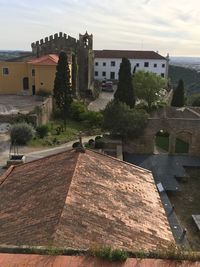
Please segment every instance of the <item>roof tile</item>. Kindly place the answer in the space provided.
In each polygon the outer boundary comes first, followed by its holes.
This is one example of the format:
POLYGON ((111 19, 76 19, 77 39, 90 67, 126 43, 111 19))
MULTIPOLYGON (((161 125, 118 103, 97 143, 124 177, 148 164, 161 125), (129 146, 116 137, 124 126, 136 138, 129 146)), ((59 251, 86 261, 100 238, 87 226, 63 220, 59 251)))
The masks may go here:
POLYGON ((124 57, 130 59, 155 59, 166 60, 166 58, 160 55, 156 52, 152 51, 147 51, 143 50, 139 51, 135 50, 94 50, 95 58, 122 58, 124 57))
POLYGON ((116 248, 153 250, 158 246, 165 247, 174 242, 164 210, 151 173, 135 166, 108 156, 88 150, 84 153, 80 153, 70 150, 15 167, 8 175, 0 187, 0 233, 0 244, 21 245, 43 245, 66 246, 78 248, 86 248, 96 245, 109 245, 116 248))

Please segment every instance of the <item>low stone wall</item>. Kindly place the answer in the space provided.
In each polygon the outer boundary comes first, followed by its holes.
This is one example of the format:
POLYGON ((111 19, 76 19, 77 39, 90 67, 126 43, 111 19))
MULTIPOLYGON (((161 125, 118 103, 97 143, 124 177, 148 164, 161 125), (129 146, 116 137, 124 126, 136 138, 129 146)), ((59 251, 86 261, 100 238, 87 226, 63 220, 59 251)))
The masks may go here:
POLYGON ((0 123, 8 123, 13 124, 19 122, 25 121, 25 122, 33 124, 35 127, 43 124, 47 124, 49 122, 52 112, 53 108, 52 101, 52 97, 48 97, 47 99, 44 99, 43 103, 38 106, 37 105, 31 113, 32 114, 22 114, 22 113, 6 115, 0 115, 0 123))
POLYGON ((43 103, 39 106, 38 107, 38 111, 36 111, 37 113, 37 125, 47 124, 49 122, 52 112, 53 108, 53 104, 52 97, 47 97, 49 98, 45 99, 43 103))

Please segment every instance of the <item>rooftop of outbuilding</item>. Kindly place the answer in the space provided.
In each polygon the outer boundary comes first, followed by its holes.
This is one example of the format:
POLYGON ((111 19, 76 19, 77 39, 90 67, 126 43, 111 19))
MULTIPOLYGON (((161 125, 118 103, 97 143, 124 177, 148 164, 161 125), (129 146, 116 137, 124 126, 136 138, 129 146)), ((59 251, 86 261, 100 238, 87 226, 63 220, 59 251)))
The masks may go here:
POLYGON ((120 160, 89 150, 83 153, 71 150, 10 168, 0 179, 0 206, 1 210, 0 217, 0 244, 15 245, 50 245, 62 247, 87 248, 97 245, 108 245, 114 248, 145 250, 153 250, 159 247, 166 247, 174 241, 160 198, 155 185, 151 172, 120 160))

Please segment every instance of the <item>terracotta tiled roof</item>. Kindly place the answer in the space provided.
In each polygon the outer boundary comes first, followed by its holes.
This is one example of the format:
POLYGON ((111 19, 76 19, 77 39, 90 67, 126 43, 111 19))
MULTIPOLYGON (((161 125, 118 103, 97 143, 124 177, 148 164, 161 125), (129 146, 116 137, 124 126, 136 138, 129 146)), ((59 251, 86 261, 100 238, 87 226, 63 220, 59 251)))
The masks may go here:
POLYGON ((13 267, 37 267, 41 266, 50 267, 105 267, 162 267, 196 267, 200 266, 200 262, 179 261, 175 261, 155 259, 127 259, 126 262, 121 262, 123 263, 118 262, 113 263, 103 260, 97 258, 74 256, 50 256, 38 255, 16 254, 0 254, 0 266, 13 267))
POLYGON ((1 181, 0 190, 0 244, 21 245, 49 245, 79 248, 87 248, 98 244, 127 249, 134 249, 153 250, 158 246, 165 247, 172 243, 173 239, 165 213, 155 186, 151 172, 113 158, 88 150, 84 153, 78 153, 72 150, 14 167, 1 181))
POLYGON ((30 64, 39 65, 57 65, 59 57, 57 56, 59 55, 53 54, 49 54, 38 58, 35 58, 27 62, 30 64))
POLYGON ((158 59, 165 60, 166 58, 153 51, 146 51, 140 50, 142 51, 132 50, 96 50, 94 51, 95 57, 96 58, 121 58, 125 57, 129 59, 158 59))

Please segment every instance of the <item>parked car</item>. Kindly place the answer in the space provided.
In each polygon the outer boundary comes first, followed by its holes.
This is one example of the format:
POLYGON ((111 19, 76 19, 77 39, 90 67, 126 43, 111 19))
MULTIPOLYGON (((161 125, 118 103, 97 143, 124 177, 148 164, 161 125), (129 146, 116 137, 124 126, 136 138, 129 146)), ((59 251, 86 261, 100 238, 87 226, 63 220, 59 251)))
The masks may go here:
POLYGON ((114 91, 113 86, 113 82, 111 81, 103 81, 101 87, 103 92, 104 91, 109 92, 113 92, 114 91))

